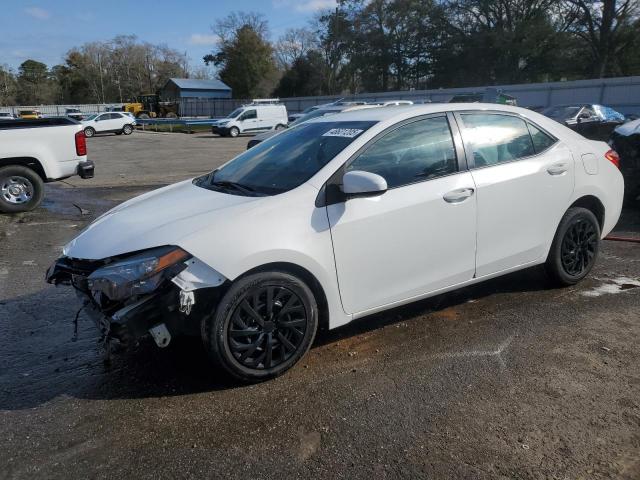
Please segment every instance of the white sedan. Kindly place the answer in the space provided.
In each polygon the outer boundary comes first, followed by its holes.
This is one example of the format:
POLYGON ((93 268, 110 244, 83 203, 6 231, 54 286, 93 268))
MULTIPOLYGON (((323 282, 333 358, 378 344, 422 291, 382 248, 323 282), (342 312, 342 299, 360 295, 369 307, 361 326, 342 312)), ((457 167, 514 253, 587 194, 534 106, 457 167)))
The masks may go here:
POLYGON ((122 134, 129 135, 134 132, 135 119, 132 119, 129 115, 118 112, 107 112, 99 114, 92 115, 81 121, 84 128, 85 137, 92 137, 97 133, 114 133, 118 135, 122 134))
POLYGON ((214 364, 243 381, 259 381, 279 375, 296 363, 309 349, 319 327, 335 328, 364 316, 542 263, 557 285, 572 285, 584 278, 594 265, 602 239, 618 221, 624 196, 617 154, 604 143, 590 141, 553 120, 527 109, 489 104, 435 104, 405 107, 368 109, 317 118, 274 136, 208 174, 144 194, 108 211, 65 247, 62 257, 47 271, 48 282, 71 284, 83 295, 105 337, 125 341, 150 333, 159 347, 165 346, 178 334, 200 334, 214 364))

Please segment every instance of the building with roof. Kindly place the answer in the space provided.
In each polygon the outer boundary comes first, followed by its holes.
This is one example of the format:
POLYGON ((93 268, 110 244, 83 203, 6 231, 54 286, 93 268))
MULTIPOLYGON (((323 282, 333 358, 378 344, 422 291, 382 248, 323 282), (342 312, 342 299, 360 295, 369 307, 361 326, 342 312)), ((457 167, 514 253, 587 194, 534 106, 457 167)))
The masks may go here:
POLYGON ((178 101, 188 98, 200 99, 219 98, 228 99, 232 97, 232 89, 228 86, 219 80, 205 80, 181 78, 170 78, 160 91, 160 95, 163 100, 170 101, 178 101))

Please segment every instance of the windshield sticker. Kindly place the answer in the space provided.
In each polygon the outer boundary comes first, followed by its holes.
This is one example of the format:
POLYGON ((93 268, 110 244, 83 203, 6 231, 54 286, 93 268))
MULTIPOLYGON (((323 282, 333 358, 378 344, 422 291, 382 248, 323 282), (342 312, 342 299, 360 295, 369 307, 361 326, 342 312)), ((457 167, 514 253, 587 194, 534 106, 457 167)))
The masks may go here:
POLYGON ((327 137, 335 137, 354 138, 364 131, 361 129, 337 128, 333 128, 322 135, 322 136, 327 137))

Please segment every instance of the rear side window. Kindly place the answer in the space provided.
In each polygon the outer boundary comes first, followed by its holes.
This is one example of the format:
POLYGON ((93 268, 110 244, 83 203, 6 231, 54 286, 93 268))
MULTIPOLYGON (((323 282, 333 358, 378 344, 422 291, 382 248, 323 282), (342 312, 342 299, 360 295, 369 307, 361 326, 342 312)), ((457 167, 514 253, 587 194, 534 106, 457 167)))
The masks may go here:
POLYGON ((536 153, 540 153, 544 151, 556 143, 556 139, 552 137, 535 126, 529 123, 527 123, 531 135, 534 148, 536 153))
POLYGON ((534 146, 525 121, 515 116, 479 113, 480 114, 462 114, 465 141, 469 144, 472 150, 474 159, 474 167, 477 168, 509 162, 536 154, 534 146))
POLYGON ((352 162, 347 166, 346 171, 360 170, 378 174, 385 178, 389 188, 397 187, 450 174, 457 171, 457 160, 452 137, 446 117, 436 117, 417 121, 402 126, 394 130, 377 140, 352 162))
POLYGON ((118 119, 122 118, 120 114, 116 113, 112 113, 109 115, 110 119, 118 119))

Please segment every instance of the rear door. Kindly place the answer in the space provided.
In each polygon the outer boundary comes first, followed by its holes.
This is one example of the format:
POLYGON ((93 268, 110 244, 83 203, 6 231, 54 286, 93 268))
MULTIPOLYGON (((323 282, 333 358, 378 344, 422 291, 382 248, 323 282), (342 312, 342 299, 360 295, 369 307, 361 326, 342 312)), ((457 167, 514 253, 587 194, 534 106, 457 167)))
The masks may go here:
POLYGON ((473 180, 465 165, 460 141, 456 146, 447 116, 443 114, 411 120, 374 139, 339 171, 330 182, 339 185, 345 171, 361 170, 378 174, 386 179, 389 190, 375 197, 354 198, 328 205, 327 212, 330 224, 341 297, 345 311, 357 313, 409 299, 472 279, 475 267, 476 223, 476 205, 473 180))
POLYGON ((480 277, 543 259, 560 220, 566 209, 574 187, 574 160, 568 147, 538 126, 518 116, 506 113, 469 112, 456 115, 460 124, 471 171, 477 190, 477 201, 478 211, 476 276, 480 277))

